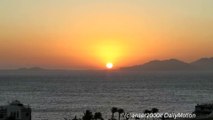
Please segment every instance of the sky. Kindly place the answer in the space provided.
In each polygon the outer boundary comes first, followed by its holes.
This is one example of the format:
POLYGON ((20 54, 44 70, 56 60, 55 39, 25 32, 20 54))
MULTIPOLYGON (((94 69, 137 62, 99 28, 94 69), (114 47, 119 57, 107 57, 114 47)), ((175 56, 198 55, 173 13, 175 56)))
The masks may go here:
POLYGON ((137 64, 141 64, 154 59, 164 60, 162 59, 176 58, 188 62, 193 61, 201 57, 213 57, 213 0, 0 0, 0 69, 6 69, 24 67, 31 67, 35 66, 53 69, 95 69, 104 68, 106 63, 111 62, 116 67, 130 66, 137 64))

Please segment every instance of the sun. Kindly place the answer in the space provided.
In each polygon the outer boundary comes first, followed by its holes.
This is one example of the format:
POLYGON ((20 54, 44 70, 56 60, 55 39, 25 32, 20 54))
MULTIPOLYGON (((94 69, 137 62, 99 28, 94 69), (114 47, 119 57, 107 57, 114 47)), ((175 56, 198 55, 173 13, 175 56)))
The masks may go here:
POLYGON ((106 66, 107 69, 112 69, 113 68, 113 64, 111 63, 107 63, 106 66))

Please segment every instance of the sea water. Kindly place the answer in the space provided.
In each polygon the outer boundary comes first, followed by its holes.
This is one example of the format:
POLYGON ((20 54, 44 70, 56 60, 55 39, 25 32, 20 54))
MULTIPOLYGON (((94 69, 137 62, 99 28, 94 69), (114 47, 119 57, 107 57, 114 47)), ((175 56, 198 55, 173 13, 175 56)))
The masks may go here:
POLYGON ((32 109, 32 116, 33 120, 40 120, 44 119, 55 120, 62 120, 66 118, 72 119, 74 116, 81 117, 86 110, 90 110, 93 112, 101 112, 104 118, 110 118, 111 113, 110 109, 113 107, 123 108, 126 112, 143 113, 144 109, 158 108, 160 112, 193 112, 194 108, 197 103, 208 102, 213 100, 213 72, 170 72, 166 71, 162 72, 151 72, 117 71, 33 71, 0 71, 0 105, 4 105, 13 100, 18 100, 25 104, 29 104, 32 109))

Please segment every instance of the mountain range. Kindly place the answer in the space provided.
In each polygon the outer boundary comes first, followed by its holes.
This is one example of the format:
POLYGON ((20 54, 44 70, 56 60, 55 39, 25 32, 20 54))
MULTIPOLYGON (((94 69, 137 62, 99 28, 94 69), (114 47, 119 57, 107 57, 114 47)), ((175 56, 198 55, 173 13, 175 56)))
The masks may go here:
POLYGON ((120 68, 121 70, 125 70, 142 71, 191 71, 200 70, 213 71, 213 57, 211 58, 202 58, 193 62, 189 63, 184 62, 176 59, 160 60, 156 60, 150 61, 144 64, 131 66, 127 67, 120 68))

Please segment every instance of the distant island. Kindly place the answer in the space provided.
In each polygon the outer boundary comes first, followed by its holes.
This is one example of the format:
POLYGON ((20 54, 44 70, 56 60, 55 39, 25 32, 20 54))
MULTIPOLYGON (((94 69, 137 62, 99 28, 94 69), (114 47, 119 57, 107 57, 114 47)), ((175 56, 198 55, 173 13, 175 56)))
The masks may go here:
POLYGON ((211 58, 202 58, 191 63, 187 63, 176 59, 160 60, 154 60, 141 65, 136 65, 127 67, 123 67, 119 69, 121 70, 125 70, 138 71, 197 71, 203 70, 208 71, 213 71, 213 57, 211 58))
POLYGON ((46 69, 39 67, 33 67, 27 68, 23 67, 25 68, 19 68, 16 70, 21 71, 42 71, 46 70, 46 69))

